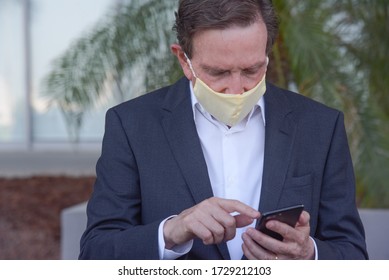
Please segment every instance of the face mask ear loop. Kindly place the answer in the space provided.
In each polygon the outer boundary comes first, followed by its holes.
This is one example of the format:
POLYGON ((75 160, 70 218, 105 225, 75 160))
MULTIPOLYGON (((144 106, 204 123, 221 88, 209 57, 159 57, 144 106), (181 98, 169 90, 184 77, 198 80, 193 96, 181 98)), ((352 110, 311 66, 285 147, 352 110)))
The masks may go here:
POLYGON ((186 58, 190 69, 195 78, 197 78, 196 74, 195 74, 191 61, 188 57, 186 53, 184 53, 184 55, 186 58))

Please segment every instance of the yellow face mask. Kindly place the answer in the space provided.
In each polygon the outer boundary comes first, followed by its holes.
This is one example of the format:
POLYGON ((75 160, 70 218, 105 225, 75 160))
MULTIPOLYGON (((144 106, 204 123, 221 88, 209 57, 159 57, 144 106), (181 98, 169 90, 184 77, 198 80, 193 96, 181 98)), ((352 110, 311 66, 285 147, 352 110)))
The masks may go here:
POLYGON ((214 91, 195 75, 191 62, 187 56, 185 55, 188 61, 189 66, 193 74, 197 78, 193 89, 196 97, 206 111, 219 121, 231 127, 237 124, 247 116, 263 95, 265 93, 266 89, 265 75, 259 83, 252 89, 241 94, 227 94, 214 91))

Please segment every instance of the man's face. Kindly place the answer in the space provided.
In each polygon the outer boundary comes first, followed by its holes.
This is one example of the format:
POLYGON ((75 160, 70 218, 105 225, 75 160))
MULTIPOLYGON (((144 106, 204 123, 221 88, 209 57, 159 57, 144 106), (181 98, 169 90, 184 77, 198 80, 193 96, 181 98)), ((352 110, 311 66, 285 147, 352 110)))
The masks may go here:
MULTIPOLYGON (((242 27, 234 26, 224 30, 208 30, 197 33, 193 39, 193 51, 191 60, 196 76, 202 80, 215 91, 230 94, 240 94, 253 88, 262 78, 266 72, 267 64, 266 54, 267 32, 265 24, 261 21, 257 22, 247 27, 242 27)), ((184 69, 185 74, 194 84, 196 79, 188 69, 184 69)))

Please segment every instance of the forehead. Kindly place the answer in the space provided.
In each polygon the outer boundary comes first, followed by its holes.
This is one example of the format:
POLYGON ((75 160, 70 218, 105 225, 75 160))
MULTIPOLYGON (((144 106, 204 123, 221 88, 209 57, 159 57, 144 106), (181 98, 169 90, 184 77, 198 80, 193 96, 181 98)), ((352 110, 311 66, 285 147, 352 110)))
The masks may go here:
POLYGON ((266 56, 267 34, 266 25, 261 21, 259 20, 254 23, 246 27, 234 26, 224 29, 211 29, 198 32, 193 38, 193 45, 192 60, 196 63, 210 65, 210 66, 214 65, 220 67, 230 67, 239 66, 236 64, 243 64, 240 66, 249 66, 258 61, 264 60, 266 56))

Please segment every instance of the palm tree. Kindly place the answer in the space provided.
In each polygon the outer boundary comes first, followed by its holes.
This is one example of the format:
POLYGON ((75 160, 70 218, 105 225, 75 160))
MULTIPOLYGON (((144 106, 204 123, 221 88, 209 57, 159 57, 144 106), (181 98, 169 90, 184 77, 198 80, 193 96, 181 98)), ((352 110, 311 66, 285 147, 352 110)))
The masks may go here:
MULTIPOLYGON (((386 172, 389 166, 389 129, 388 122, 389 102, 387 92, 389 80, 384 77, 389 71, 389 36, 389 1, 377 0, 346 0, 342 1, 330 0, 320 1, 272 0, 281 19, 279 36, 272 53, 268 76, 271 81, 283 87, 293 89, 344 112, 348 136, 356 172, 358 199, 359 206, 389 207, 389 189, 386 172)), ((117 102, 136 96, 140 92, 145 92, 176 80, 181 74, 180 68, 169 51, 169 46, 175 39, 171 30, 177 1, 145 0, 132 0, 115 7, 91 32, 80 39, 54 62, 52 71, 48 75, 45 81, 47 92, 53 103, 60 107, 67 119, 74 136, 82 124, 82 118, 85 111, 93 108, 100 99, 110 93, 116 96, 117 102), (135 91, 132 86, 135 77, 144 87, 135 91)))
POLYGON ((170 31, 174 18, 173 10, 177 4, 173 1, 139 0, 120 1, 117 6, 112 7, 109 13, 89 32, 79 39, 63 54, 53 62, 52 69, 44 79, 44 94, 48 99, 49 104, 58 106, 64 115, 68 128, 69 135, 73 141, 78 141, 78 135, 85 112, 93 108, 112 94, 117 103, 123 101, 177 79, 180 74, 178 64, 170 55, 170 44, 174 39, 174 34, 170 31), (143 88, 134 89, 134 84, 141 84, 143 88))

